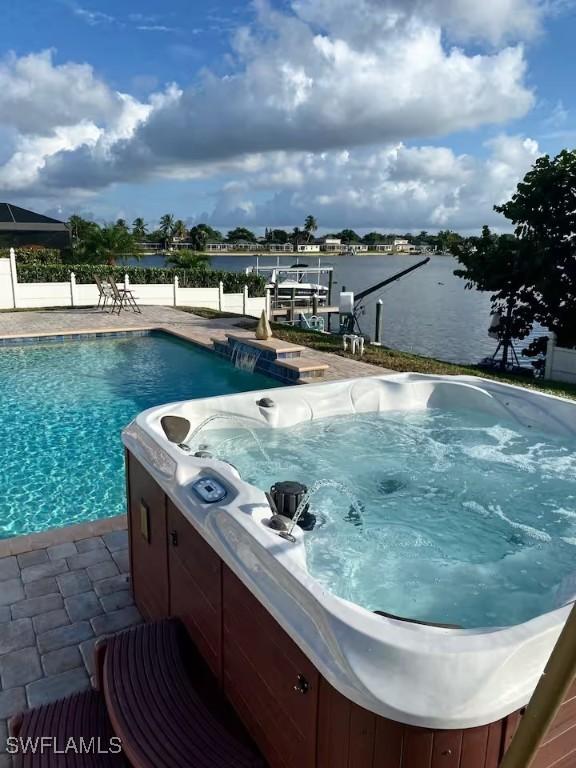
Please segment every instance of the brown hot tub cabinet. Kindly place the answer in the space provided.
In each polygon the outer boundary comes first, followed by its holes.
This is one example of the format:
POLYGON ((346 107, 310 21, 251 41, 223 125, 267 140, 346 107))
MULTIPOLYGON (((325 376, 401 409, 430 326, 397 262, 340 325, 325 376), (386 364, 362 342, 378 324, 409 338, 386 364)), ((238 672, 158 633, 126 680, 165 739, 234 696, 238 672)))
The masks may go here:
MULTIPOLYGON (((405 725, 382 717, 354 704, 331 686, 270 614, 169 499, 141 465, 128 453, 129 524, 131 563, 135 600, 147 619, 179 616, 225 694, 272 768, 497 768, 522 717, 518 712, 489 725, 459 730, 436 730, 405 725)), ((573 684, 538 752, 532 768, 576 768, 576 684, 573 684)))

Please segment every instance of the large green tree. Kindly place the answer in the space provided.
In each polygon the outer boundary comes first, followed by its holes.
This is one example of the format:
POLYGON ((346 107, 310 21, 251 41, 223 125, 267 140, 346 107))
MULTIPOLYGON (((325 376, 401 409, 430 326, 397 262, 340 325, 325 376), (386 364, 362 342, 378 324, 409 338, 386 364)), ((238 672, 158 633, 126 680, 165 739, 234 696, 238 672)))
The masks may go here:
POLYGON ((288 242, 290 238, 289 233, 282 229, 270 229, 268 237, 269 242, 284 244, 288 242))
POLYGON ((243 227, 238 227, 234 229, 229 231, 226 238, 228 242, 232 242, 231 243, 243 240, 253 243, 256 242, 256 237, 254 233, 248 229, 243 227))
POLYGON ((386 236, 378 232, 370 232, 363 237, 362 240, 363 243, 369 245, 374 245, 378 243, 386 242, 386 236))
POLYGON ((222 234, 205 223, 200 223, 189 230, 189 239, 194 251, 204 251, 208 242, 218 242, 222 240, 222 234))
POLYGON ((576 348, 576 151, 563 150, 554 159, 547 155, 540 157, 518 186, 512 200, 494 209, 511 221, 522 252, 522 269, 524 277, 523 297, 530 305, 534 320, 555 333, 561 346, 576 348))
POLYGON ((434 238, 437 249, 442 252, 453 252, 463 240, 462 236, 455 232, 450 230, 440 230, 434 238))
POLYGON ((344 242, 349 244, 350 243, 359 243, 361 240, 360 236, 352 229, 344 229, 338 233, 337 233, 336 237, 340 239, 344 242))
POLYGON ((495 332, 501 342, 505 342, 501 366, 505 370, 508 364, 509 342, 513 339, 523 339, 530 333, 533 323, 531 307, 526 295, 522 247, 520 242, 515 236, 494 234, 485 226, 480 237, 472 237, 452 242, 452 251, 462 266, 454 274, 465 279, 467 289, 475 289, 491 293, 491 314, 500 316, 500 324, 495 332))

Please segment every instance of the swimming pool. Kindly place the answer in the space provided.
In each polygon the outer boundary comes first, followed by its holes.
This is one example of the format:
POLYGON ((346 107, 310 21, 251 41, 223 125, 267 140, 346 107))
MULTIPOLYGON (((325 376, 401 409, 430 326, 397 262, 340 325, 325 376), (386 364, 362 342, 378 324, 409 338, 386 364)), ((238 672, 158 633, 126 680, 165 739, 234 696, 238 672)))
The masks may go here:
POLYGON ((120 436, 121 429, 141 410, 171 401, 275 387, 279 384, 263 376, 239 370, 211 353, 167 334, 155 332, 77 340, 63 340, 0 347, 0 539, 120 514, 125 511, 123 452, 120 436))

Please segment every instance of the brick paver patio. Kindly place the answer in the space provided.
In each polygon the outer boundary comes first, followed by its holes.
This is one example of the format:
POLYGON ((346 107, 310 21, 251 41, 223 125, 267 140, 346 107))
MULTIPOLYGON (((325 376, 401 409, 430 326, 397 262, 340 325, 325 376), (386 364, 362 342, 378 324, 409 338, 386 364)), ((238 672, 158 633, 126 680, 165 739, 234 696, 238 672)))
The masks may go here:
MULTIPOLYGON (((126 520, 122 517, 0 541, 0 768, 9 768, 12 759, 5 752, 8 718, 16 712, 60 698, 88 687, 92 676, 92 650, 97 637, 126 628, 141 621, 130 591, 126 520)), ((212 338, 224 338, 227 332, 250 336, 250 332, 235 328, 234 319, 207 320, 172 308, 145 306, 141 315, 128 312, 115 316, 92 309, 0 313, 0 337, 49 335, 85 332, 159 328, 164 329, 210 348, 212 338)), ((327 380, 383 374, 383 369, 359 361, 310 350, 309 355, 330 365, 327 380)))
MULTIPOLYGON (((23 312, 0 312, 0 337, 35 335, 48 335, 97 331, 129 330, 157 328, 164 329, 207 347, 212 347, 211 338, 225 338, 226 332, 233 332, 237 335, 253 336, 252 332, 234 327, 236 322, 240 322, 242 318, 209 320, 170 307, 144 306, 140 315, 124 310, 119 316, 91 308, 85 309, 23 312)), ((364 362, 314 350, 307 350, 306 356, 330 365, 324 380, 332 380, 365 376, 381 375, 390 371, 364 362)))
POLYGON ((100 536, 90 536, 0 559, 0 768, 11 766, 10 755, 2 754, 6 744, 7 718, 28 707, 34 707, 87 688, 93 675, 92 650, 97 638, 124 629, 141 621, 140 613, 134 605, 130 589, 127 530, 113 530, 100 536))

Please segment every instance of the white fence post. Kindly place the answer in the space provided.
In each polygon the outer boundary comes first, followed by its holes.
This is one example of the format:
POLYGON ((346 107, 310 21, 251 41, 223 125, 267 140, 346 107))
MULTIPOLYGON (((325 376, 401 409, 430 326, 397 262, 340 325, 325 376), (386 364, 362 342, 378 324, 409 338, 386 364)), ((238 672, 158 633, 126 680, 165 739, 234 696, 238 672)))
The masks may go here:
POLYGON ((76 302, 76 282, 75 273, 71 271, 70 276, 70 290, 71 306, 75 308, 76 302))
POLYGON ((552 332, 551 332, 548 338, 545 365, 545 379, 551 379, 554 366, 554 356, 556 345, 556 335, 552 332))
POLYGON ((178 300, 179 280, 178 275, 175 275, 174 279, 173 288, 174 288, 173 293, 173 303, 174 307, 178 307, 178 300))
POLYGON ((271 304, 271 293, 270 289, 266 289, 265 305, 265 309, 266 315, 269 321, 272 321, 271 304))
POLYGON ((218 301, 219 305, 219 311, 223 311, 224 303, 224 288, 222 280, 221 282, 220 280, 218 289, 219 291, 218 301))
POLYGON ((247 314, 248 300, 248 287, 246 284, 243 289, 243 299, 242 310, 242 314, 245 315, 247 314))
POLYGON ((15 252, 14 248, 10 248, 10 271, 11 281, 12 299, 13 307, 17 309, 17 287, 18 283, 15 252))

